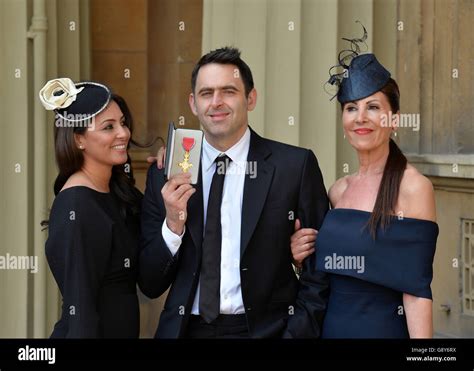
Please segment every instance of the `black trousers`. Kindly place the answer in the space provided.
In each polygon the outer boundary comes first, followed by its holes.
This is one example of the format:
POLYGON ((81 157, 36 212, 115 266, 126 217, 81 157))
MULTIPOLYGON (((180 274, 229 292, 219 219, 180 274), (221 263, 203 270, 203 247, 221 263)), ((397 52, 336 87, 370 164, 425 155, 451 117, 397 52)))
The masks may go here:
POLYGON ((191 315, 188 324, 185 336, 187 338, 248 338, 249 336, 246 318, 245 314, 228 315, 224 314, 220 314, 215 320, 210 323, 206 323, 199 315, 191 315))

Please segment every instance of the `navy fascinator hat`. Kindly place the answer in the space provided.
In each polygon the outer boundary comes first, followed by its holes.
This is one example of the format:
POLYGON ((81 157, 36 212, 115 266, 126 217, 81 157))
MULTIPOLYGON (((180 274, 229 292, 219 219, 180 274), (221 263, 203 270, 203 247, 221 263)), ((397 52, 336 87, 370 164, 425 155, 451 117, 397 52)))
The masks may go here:
POLYGON ((95 82, 84 82, 74 83, 70 78, 59 78, 48 81, 39 93, 39 97, 46 110, 53 110, 56 114, 56 118, 68 124, 68 126, 80 126, 89 122, 97 115, 105 109, 110 102, 112 94, 109 88, 102 84, 95 82))
POLYGON ((361 23, 364 31, 363 37, 358 39, 342 39, 351 42, 351 49, 340 51, 338 58, 339 64, 331 67, 330 72, 330 78, 327 83, 338 87, 337 98, 341 104, 365 98, 375 93, 383 88, 388 83, 391 76, 390 72, 381 65, 373 53, 360 54, 360 44, 365 42, 367 38, 367 31, 361 23), (331 73, 335 69, 343 67, 344 71, 340 73, 331 73))

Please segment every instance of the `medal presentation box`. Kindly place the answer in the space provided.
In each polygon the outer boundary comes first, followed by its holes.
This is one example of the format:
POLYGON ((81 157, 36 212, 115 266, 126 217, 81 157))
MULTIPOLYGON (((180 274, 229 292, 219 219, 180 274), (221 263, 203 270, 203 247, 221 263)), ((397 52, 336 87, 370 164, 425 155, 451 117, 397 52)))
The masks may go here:
POLYGON ((203 132, 200 130, 179 128, 175 128, 174 124, 170 122, 168 133, 166 154, 165 163, 165 175, 168 180, 174 175, 182 173, 191 173, 191 183, 196 184, 198 180, 203 136, 203 132))

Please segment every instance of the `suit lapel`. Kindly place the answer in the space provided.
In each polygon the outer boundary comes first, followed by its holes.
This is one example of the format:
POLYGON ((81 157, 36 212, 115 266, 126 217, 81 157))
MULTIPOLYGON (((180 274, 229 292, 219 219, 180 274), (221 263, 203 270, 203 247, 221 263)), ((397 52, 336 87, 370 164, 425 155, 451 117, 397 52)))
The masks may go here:
POLYGON ((274 170, 274 166, 266 161, 266 158, 272 154, 261 137, 251 130, 251 135, 248 159, 248 167, 251 162, 255 163, 256 176, 252 179, 248 173, 245 177, 242 211, 241 228, 241 257, 242 257, 254 231, 265 203, 268 192, 273 176, 274 170))
POLYGON ((195 185, 196 191, 191 197, 188 202, 188 208, 187 206, 188 213, 187 218, 186 225, 196 246, 199 252, 202 246, 203 234, 203 202, 202 179, 202 169, 200 165, 198 180, 197 184, 195 185))

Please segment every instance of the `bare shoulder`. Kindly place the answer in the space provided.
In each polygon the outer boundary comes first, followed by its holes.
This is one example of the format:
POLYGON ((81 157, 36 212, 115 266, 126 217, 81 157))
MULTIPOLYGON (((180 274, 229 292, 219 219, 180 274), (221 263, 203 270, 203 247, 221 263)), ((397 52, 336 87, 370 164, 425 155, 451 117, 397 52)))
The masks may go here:
POLYGON ((334 207, 337 203, 345 191, 348 185, 349 178, 350 176, 348 175, 338 179, 330 188, 328 194, 328 196, 330 200, 331 206, 334 207))
POLYGON ((418 196, 420 192, 427 192, 434 195, 433 185, 429 179, 422 174, 412 165, 408 164, 403 176, 401 184, 401 191, 408 194, 415 194, 418 196))
POLYGON ((428 220, 436 222, 436 217, 435 196, 433 186, 430 180, 422 174, 414 167, 408 164, 403 176, 400 187, 398 205, 403 215, 407 217, 428 220))

